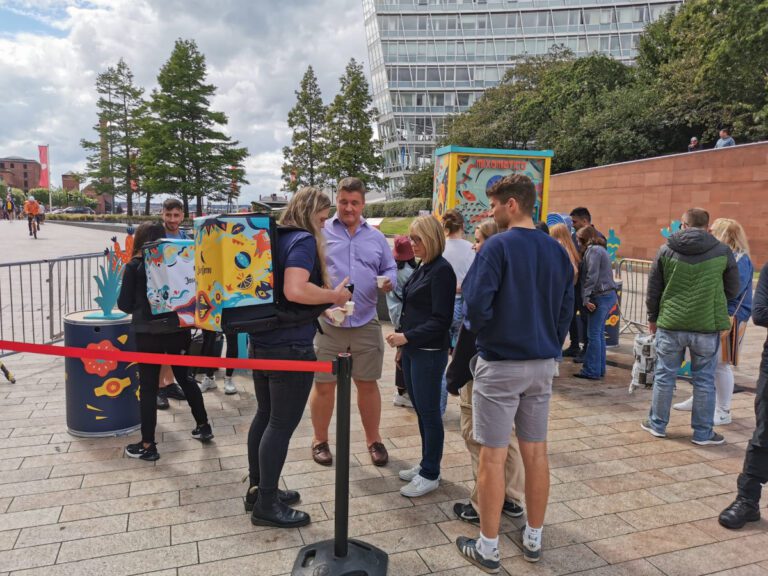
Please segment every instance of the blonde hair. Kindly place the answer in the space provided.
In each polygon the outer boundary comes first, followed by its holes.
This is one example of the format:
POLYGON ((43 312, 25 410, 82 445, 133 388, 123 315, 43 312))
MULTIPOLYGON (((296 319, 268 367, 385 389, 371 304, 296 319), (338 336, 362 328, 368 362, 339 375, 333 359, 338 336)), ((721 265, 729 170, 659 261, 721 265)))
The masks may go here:
POLYGON ((421 259, 425 264, 433 261, 443 253, 445 248, 445 236, 442 228, 437 219, 432 215, 418 217, 412 222, 409 229, 409 233, 420 238, 425 250, 425 256, 421 259))
POLYGON ((739 222, 735 220, 727 218, 718 218, 713 223, 711 229, 711 233, 720 241, 727 245, 734 253, 741 253, 749 255, 749 246, 746 234, 743 228, 739 222))
POLYGON ((294 193, 279 221, 280 225, 292 226, 304 229, 311 233, 315 237, 317 248, 317 255, 320 265, 322 281, 324 286, 330 286, 325 259, 325 239, 321 230, 316 228, 312 218, 316 214, 331 207, 330 199, 320 189, 306 185, 294 193))
POLYGON ((483 237, 484 240, 486 240, 499 232, 498 226, 493 218, 487 218, 475 227, 480 233, 483 237))
POLYGON ((581 258, 572 239, 569 229, 565 224, 559 223, 554 225, 550 229, 550 235, 565 249, 574 268, 575 273, 577 273, 581 258))

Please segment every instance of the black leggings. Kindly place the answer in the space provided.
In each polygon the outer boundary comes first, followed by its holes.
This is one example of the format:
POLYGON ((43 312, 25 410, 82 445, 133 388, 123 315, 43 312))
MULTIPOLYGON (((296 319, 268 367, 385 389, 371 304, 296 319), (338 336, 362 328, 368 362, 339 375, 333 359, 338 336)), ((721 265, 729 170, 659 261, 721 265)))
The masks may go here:
MULTIPOLYGON (((139 364, 141 425, 142 439, 143 443, 155 443, 156 413, 156 406, 159 382, 160 365, 152 364, 139 364)), ((136 333, 137 351, 151 353, 179 354, 184 353, 188 350, 191 338, 189 329, 166 334, 136 333)), ((189 368, 180 366, 171 366, 176 380, 184 391, 187 402, 198 425, 205 424, 208 420, 201 391, 189 374, 189 368)))
POLYGON ((768 351, 764 351, 759 373, 755 401, 756 426, 752 438, 747 446, 742 472, 737 479, 738 494, 754 502, 759 502, 763 484, 768 482, 768 351))
MULTIPOLYGON (((203 330, 203 341, 201 351, 201 356, 215 356, 216 342, 217 333, 209 330, 203 330)), ((238 358, 238 334, 234 333, 225 333, 226 341, 226 358, 238 358)), ((205 375, 212 378, 216 370, 215 368, 209 368, 205 370, 205 375)), ((225 373, 227 377, 231 377, 234 371, 232 368, 227 368, 225 373)))
MULTIPOLYGON (((314 376, 312 372, 293 372, 253 370, 254 385, 258 408, 248 433, 248 451, 250 485, 259 485, 259 500, 263 503, 275 502, 279 479, 285 461, 290 440, 302 417, 311 389, 314 376)), ((260 359, 316 360, 314 348, 310 346, 294 346, 266 349, 252 347, 250 357, 260 359)))

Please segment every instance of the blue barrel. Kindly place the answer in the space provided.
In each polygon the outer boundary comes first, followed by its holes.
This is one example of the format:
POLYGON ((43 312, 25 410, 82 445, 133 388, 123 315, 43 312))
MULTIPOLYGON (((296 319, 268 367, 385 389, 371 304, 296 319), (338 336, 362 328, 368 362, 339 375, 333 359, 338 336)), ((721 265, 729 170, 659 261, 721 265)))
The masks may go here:
MULTIPOLYGON (((137 365, 133 364, 74 358, 65 358, 65 384, 67 428, 70 434, 83 437, 100 437, 124 435, 132 432, 140 427, 139 388, 139 378, 137 365)), ((64 319, 64 346, 125 351, 135 351, 135 339, 131 329, 130 316, 119 319, 87 318, 97 312, 92 310, 68 314, 64 319)))
POLYGON ((613 347, 619 345, 620 327, 620 309, 622 294, 623 283, 619 281, 615 281, 617 289, 617 301, 614 307, 609 312, 609 314, 605 324, 605 332, 606 346, 613 347))

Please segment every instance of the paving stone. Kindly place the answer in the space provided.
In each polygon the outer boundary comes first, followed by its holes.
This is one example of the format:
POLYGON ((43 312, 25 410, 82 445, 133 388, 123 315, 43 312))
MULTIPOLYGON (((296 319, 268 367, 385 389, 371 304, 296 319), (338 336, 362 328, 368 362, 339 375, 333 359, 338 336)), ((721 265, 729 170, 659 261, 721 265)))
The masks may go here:
POLYGON ((630 473, 637 470, 624 460, 618 460, 616 461, 609 461, 586 464, 567 468, 559 468, 552 473, 563 482, 582 481, 597 478, 613 476, 630 473))
POLYGON ((72 476, 64 478, 30 481, 5 484, 0 484, 0 497, 13 497, 33 494, 37 494, 61 490, 80 488, 83 482, 83 476, 72 476))
POLYGON ((665 576, 660 571, 651 564, 645 560, 635 560, 627 562, 574 573, 576 576, 665 576))
POLYGON ((20 531, 19 528, 15 530, 8 530, 0 531, 0 551, 5 550, 9 550, 13 548, 20 531))
POLYGON ((615 513, 658 505, 664 503, 664 501, 645 490, 634 490, 636 491, 623 492, 619 493, 588 498, 567 502, 568 507, 578 513, 581 517, 585 518, 615 513))
MULTIPOLYGON (((225 517, 186 523, 170 526, 172 544, 179 544, 226 536, 260 532, 269 529, 266 527, 253 525, 250 520, 250 514, 243 513, 225 517)), ((297 508, 310 513, 312 520, 311 527, 324 522, 315 522, 317 513, 312 513, 311 506, 320 509, 320 505, 310 505, 309 507, 297 506, 297 508)))
POLYGON ((230 559, 200 564, 193 566, 179 567, 178 576, 242 576, 246 574, 254 574, 254 568, 258 567, 258 576, 269 576, 289 574, 301 548, 295 547, 252 555, 245 555, 230 559))
POLYGON ((366 536, 366 542, 383 550, 388 553, 394 553, 412 550, 417 550, 433 546, 447 543, 448 540, 442 531, 435 525, 422 526, 400 529, 384 532, 380 532, 366 536))
POLYGON ((129 530, 142 530, 154 527, 163 526, 236 515, 243 511, 243 503, 241 498, 211 502, 136 512, 130 514, 129 521, 129 530))
POLYGON ((695 547, 714 542, 712 537, 692 526, 687 524, 681 524, 609 538, 589 543, 588 546, 610 564, 614 564, 672 551, 695 547))
POLYGON ((144 511, 171 508, 179 505, 179 495, 177 491, 130 498, 125 498, 64 506, 61 515, 61 521, 68 521, 144 511))
POLYGON ((631 533, 636 529, 616 515, 606 515, 593 518, 578 520, 551 525, 547 525, 543 533, 543 547, 547 549, 595 541, 631 533))
POLYGON ((387 571, 387 576, 419 576, 431 572, 418 553, 414 551, 405 552, 389 555, 387 571))
POLYGON ((701 479, 648 488, 648 491, 658 497, 668 502, 677 502, 696 499, 708 496, 716 495, 731 491, 707 479, 701 479))
POLYGON ((123 498, 128 496, 129 484, 116 484, 103 487, 56 491, 26 496, 19 496, 15 497, 8 511, 13 512, 49 507, 57 505, 62 506, 66 505, 123 498))
POLYGON ((125 532, 127 528, 128 515, 120 515, 88 520, 60 523, 37 527, 23 529, 16 543, 15 548, 27 547, 71 540, 76 540, 101 535, 106 535, 125 532))
POLYGON ((661 472, 671 477, 678 482, 718 476, 724 473, 720 470, 715 468, 713 464, 699 463, 691 464, 666 468, 662 468, 661 472))
POLYGON ((658 568, 668 576, 696 576, 738 567, 768 560, 768 535, 760 534, 719 542, 713 544, 650 557, 648 561, 658 568))
POLYGON ((169 527, 162 527, 142 531, 122 532, 109 535, 108 534, 64 542, 61 546, 58 556, 57 563, 65 563, 111 555, 162 547, 167 547, 171 545, 169 527))
POLYGON ((744 566, 714 573, 709 576, 764 576, 768 575, 768 570, 758 564, 751 564, 753 565, 744 566))
POLYGON ((0 552, 0 571, 14 571, 43 566, 48 566, 54 564, 59 547, 59 543, 43 546, 38 546, 30 548, 9 550, 0 552))
MULTIPOLYGON (((162 465, 152 466, 145 462, 138 461, 145 466, 120 471, 89 474, 84 478, 83 487, 90 487, 121 483, 128 481, 140 485, 146 484, 153 487, 152 482, 161 479, 193 475, 198 477, 202 473, 210 472, 219 470, 218 460, 205 460, 200 462, 184 463, 169 465, 162 465)), ((166 491, 158 489, 148 488, 144 490, 137 488, 137 492, 144 494, 166 491)))
POLYGON ((8 513, 2 515, 0 518, 3 530, 11 530, 17 528, 22 528, 54 524, 58 521, 62 508, 60 507, 51 507, 42 509, 29 511, 8 513))
POLYGON ((269 529, 260 532, 256 535, 250 534, 245 534, 229 536, 200 541, 197 543, 200 564, 229 558, 294 547, 303 545, 303 541, 298 529, 269 529))
POLYGON ((677 503, 665 504, 619 513, 618 516, 638 530, 645 530, 678 524, 686 523, 713 517, 714 513, 710 508, 697 501, 686 501, 677 503))
POLYGON ((533 564, 526 561, 520 556, 502 560, 502 566, 509 574, 520 575, 538 575, 545 574, 549 576, 557 576, 603 566, 605 562, 589 548, 581 544, 548 550, 543 550, 542 559, 539 563, 533 564))

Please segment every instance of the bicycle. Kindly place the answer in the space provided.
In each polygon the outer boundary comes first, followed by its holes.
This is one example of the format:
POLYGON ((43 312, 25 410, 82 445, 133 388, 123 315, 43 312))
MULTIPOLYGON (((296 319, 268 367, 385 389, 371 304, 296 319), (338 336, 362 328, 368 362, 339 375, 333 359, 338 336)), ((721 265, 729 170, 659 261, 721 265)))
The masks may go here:
POLYGON ((28 219, 30 234, 33 235, 34 239, 37 239, 37 233, 39 229, 39 225, 38 223, 37 216, 29 216, 28 219))

